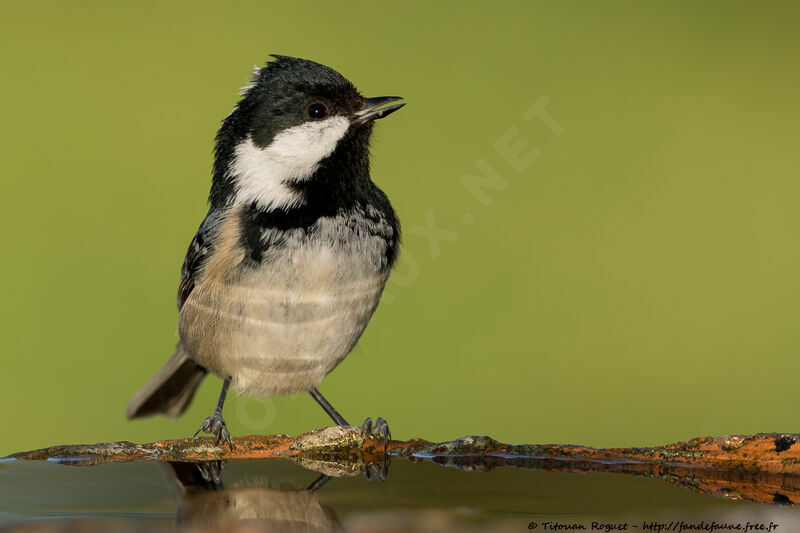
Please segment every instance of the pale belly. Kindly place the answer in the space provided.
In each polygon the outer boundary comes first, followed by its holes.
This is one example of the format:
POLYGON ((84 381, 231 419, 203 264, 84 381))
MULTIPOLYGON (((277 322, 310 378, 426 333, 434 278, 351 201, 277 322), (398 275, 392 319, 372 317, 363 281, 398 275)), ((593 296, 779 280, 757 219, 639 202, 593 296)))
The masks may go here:
POLYGON ((377 305, 388 274, 378 270, 368 258, 359 259, 347 254, 317 248, 304 253, 286 254, 256 269, 247 269, 235 279, 209 281, 196 286, 182 308, 179 327, 182 341, 190 356, 201 365, 220 376, 231 376, 234 390, 243 394, 262 397, 274 394, 285 394, 317 387, 321 381, 352 349, 365 328, 377 305))

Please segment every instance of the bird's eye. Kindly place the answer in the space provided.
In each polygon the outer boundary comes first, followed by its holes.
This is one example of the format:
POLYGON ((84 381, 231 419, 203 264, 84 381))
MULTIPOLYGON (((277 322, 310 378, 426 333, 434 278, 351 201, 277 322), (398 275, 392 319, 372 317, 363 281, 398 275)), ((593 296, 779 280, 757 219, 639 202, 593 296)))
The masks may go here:
POLYGON ((308 106, 307 111, 308 114, 311 119, 321 119, 327 116, 328 112, 327 108, 323 104, 319 103, 315 103, 308 106))

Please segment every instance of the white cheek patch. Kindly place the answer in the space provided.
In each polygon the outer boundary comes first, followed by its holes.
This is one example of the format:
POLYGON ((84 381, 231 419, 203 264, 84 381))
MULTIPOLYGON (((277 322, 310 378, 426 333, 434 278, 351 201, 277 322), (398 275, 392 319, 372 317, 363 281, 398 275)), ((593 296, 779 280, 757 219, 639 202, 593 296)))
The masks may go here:
POLYGON ((234 156, 228 172, 235 179, 236 193, 234 203, 239 204, 257 203, 261 207, 267 209, 290 208, 304 203, 302 196, 287 185, 286 181, 300 181, 308 179, 316 170, 322 160, 333 152, 339 140, 345 135, 350 124, 349 120, 343 117, 337 116, 323 120, 304 123, 279 133, 267 147, 261 149, 255 145, 250 137, 236 147, 234 156))

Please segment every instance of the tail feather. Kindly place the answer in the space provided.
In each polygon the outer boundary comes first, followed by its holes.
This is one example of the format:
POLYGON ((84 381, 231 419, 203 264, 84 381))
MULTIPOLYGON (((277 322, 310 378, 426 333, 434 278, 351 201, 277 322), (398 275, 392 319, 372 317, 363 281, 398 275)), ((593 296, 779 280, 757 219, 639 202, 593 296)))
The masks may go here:
POLYGON ((176 417, 183 413, 190 403, 196 391, 206 374, 206 370, 188 358, 180 343, 172 356, 155 376, 141 389, 136 393, 127 406, 126 417, 130 419, 149 416, 155 414, 163 414, 170 417, 176 417))

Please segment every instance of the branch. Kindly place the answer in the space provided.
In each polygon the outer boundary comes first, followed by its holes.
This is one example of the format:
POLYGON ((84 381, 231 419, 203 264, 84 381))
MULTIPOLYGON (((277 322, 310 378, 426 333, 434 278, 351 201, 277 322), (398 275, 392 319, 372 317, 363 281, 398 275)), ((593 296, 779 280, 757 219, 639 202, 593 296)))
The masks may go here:
POLYGON ((141 444, 127 442, 58 446, 11 455, 6 460, 46 460, 73 465, 92 465, 115 461, 195 461, 273 458, 289 460, 307 468, 338 477, 355 475, 373 463, 387 460, 387 456, 403 457, 415 461, 426 458, 440 464, 455 466, 465 470, 488 470, 501 466, 565 472, 614 472, 658 478, 705 493, 737 497, 754 501, 774 501, 779 492, 790 503, 800 503, 800 434, 764 434, 698 438, 664 446, 652 447, 599 449, 574 445, 515 445, 500 443, 488 437, 465 437, 451 442, 435 443, 420 439, 389 442, 388 446, 356 427, 328 427, 294 437, 283 435, 234 437, 234 449, 216 445, 208 438, 183 439, 141 444))

